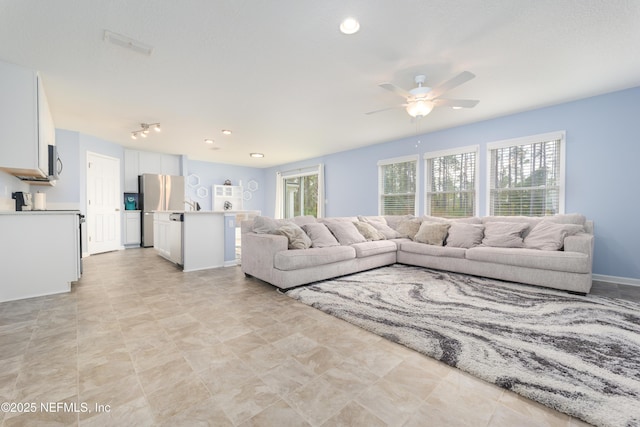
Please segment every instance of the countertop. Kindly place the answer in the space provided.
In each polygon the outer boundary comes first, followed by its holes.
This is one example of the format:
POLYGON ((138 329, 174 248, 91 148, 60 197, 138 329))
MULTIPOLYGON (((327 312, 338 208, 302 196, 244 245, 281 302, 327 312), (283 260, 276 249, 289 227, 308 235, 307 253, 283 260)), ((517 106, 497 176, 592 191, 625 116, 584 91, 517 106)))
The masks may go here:
POLYGON ((58 214, 56 215, 65 214, 76 214, 74 215, 80 214, 80 210, 33 210, 31 211, 0 211, 0 215, 51 215, 58 214))

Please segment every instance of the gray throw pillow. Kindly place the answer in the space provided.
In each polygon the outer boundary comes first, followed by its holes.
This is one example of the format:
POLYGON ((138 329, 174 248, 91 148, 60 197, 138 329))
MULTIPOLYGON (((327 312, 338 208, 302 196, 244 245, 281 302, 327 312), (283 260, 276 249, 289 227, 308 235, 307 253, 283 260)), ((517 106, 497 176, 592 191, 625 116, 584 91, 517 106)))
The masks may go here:
POLYGON ((400 234, 395 230, 388 225, 386 221, 385 217, 379 216, 375 217, 371 217, 359 216, 359 221, 369 224, 372 226, 387 239, 392 239, 399 238, 400 234))
POLYGON ((564 241, 565 237, 584 231, 583 225, 556 223, 551 221, 543 220, 534 227, 524 240, 524 244, 525 248, 555 251, 562 249, 564 245, 564 241))
POLYGON ((449 230, 450 224, 442 222, 433 222, 423 221, 413 240, 420 243, 425 243, 431 245, 442 246, 449 230))
POLYGON ((525 223, 511 222, 486 222, 484 236, 482 243, 485 246, 513 248, 520 248, 524 246, 523 239, 524 232, 528 229, 529 224, 525 223))
POLYGON ((412 219, 408 219, 402 220, 398 223, 396 227, 396 231, 401 235, 399 236, 412 239, 412 241, 419 230, 421 222, 420 219, 414 218, 412 219))
POLYGON ((310 238, 312 242, 312 247, 320 248, 321 247, 339 246, 340 244, 326 226, 325 224, 321 223, 308 223, 301 226, 304 231, 310 238))
POLYGON ((299 226, 293 223, 280 226, 275 232, 288 238, 288 249, 306 249, 310 247, 312 243, 311 240, 299 226))
POLYGON ((354 222, 355 227, 366 240, 369 241, 385 240, 386 239, 385 235, 379 232, 373 225, 363 222, 357 221, 359 222, 354 222))
POLYGON ((484 236, 484 225, 459 222, 453 222, 450 227, 446 241, 446 246, 453 247, 469 248, 477 246, 481 244, 484 236))
POLYGON ((343 221, 335 221, 326 223, 326 225, 342 246, 343 245, 348 245, 356 243, 361 243, 367 241, 358 231, 353 222, 343 221))

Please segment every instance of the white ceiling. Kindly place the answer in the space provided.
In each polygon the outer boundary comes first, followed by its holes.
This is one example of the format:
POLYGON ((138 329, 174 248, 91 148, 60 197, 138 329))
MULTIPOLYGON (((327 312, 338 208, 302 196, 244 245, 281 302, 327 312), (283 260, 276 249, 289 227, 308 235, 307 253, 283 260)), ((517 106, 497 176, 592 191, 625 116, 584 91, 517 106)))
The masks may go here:
POLYGON ((41 71, 56 127, 73 130, 138 149, 188 155, 192 159, 259 167, 271 166, 391 140, 640 85, 640 0, 271 0, 0 0, 0 59, 41 71), (400 97, 377 86, 385 81, 410 90, 415 74, 427 74, 427 85, 434 86, 467 69, 478 77, 450 91, 449 97, 481 100, 474 109, 452 110, 441 106, 415 124, 402 108, 367 116, 363 113, 403 103, 400 97), (104 30, 122 34, 155 47, 150 57, 103 41, 104 30), (163 132, 134 142, 129 135, 143 123, 161 122, 163 132), (338 32, 339 22, 348 15, 358 17, 362 30, 351 37, 338 32), (264 152, 264 159, 250 159, 249 152, 264 152), (203 143, 204 138, 215 138, 214 148, 203 143), (221 129, 232 129, 232 136, 221 135, 221 129))

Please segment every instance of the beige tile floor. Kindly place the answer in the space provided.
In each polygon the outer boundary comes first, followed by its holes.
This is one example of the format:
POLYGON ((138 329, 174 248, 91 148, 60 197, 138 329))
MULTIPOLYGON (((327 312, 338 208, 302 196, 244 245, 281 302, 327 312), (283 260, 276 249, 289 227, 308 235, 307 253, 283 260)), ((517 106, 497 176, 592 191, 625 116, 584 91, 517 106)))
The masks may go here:
POLYGON ((84 277, 72 287, 72 293, 0 304, 0 402, 36 405, 35 412, 0 413, 3 426, 29 425, 132 426, 158 425, 175 426, 475 426, 583 426, 583 423, 480 380, 309 307, 276 292, 272 286, 244 277, 238 266, 185 274, 155 254, 154 249, 132 249, 84 258, 84 277))

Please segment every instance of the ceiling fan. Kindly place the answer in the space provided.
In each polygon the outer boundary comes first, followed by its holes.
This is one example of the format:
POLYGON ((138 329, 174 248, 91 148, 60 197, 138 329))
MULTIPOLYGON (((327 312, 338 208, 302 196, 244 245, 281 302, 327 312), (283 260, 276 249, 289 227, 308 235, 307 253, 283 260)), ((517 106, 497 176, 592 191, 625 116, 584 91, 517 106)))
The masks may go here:
POLYGON ((379 86, 395 93, 406 99, 406 103, 391 107, 364 113, 368 115, 392 109, 405 107, 408 114, 414 117, 423 117, 429 114, 434 107, 447 106, 455 109, 462 108, 471 108, 478 104, 479 100, 455 99, 440 98, 448 91, 474 78, 474 74, 468 71, 464 71, 456 76, 434 88, 434 89, 424 85, 426 79, 426 75, 417 75, 414 80, 417 86, 411 90, 407 91, 390 83, 382 83, 379 86))

